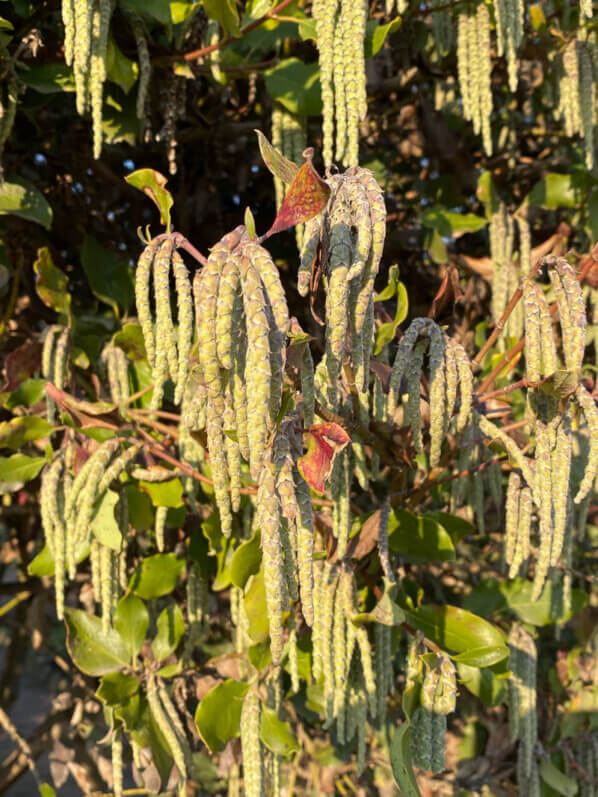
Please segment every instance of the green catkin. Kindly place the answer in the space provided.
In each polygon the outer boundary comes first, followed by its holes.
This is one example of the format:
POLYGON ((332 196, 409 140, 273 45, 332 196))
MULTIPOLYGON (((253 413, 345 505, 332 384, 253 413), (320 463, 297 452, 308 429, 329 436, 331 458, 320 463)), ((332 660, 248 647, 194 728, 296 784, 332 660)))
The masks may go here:
POLYGON ((394 415, 399 399, 402 380, 406 373, 412 354, 414 346, 419 335, 427 325, 427 319, 419 318, 415 318, 406 331, 398 346, 391 372, 387 406, 387 416, 390 421, 394 415))
POLYGON ((518 69, 517 50, 523 40, 523 26, 524 6, 522 0, 496 0, 493 4, 496 18, 497 42, 497 50, 499 56, 507 55, 508 78, 509 88, 513 94, 517 89, 518 79, 518 69))
POLYGON ((576 387, 575 396, 576 400, 582 411, 589 429, 589 452, 587 462, 584 470, 584 474, 577 493, 574 498, 574 503, 579 504, 589 495, 596 478, 598 471, 598 409, 595 401, 592 395, 580 384, 576 387))
POLYGON ((258 521, 261 531, 261 540, 264 568, 264 578, 270 635, 270 644, 273 663, 278 664, 282 655, 283 633, 282 619, 285 610, 284 565, 280 534, 281 516, 280 504, 275 485, 276 469, 268 454, 264 461, 260 475, 257 498, 258 521))
POLYGON ((411 740, 411 753, 414 766, 426 771, 431 770, 432 766, 433 738, 433 713, 419 705, 411 718, 410 736, 411 740))
POLYGON ((94 600, 95 603, 101 603, 102 590, 101 589, 101 545, 98 540, 94 537, 91 542, 90 551, 90 558, 91 578, 94 600))
POLYGON ((156 361, 152 376, 154 381, 155 387, 152 397, 151 409, 157 409, 163 392, 163 386, 169 375, 175 382, 178 372, 178 361, 175 331, 171 312, 169 279, 171 267, 171 262, 174 246, 172 239, 166 239, 161 245, 153 261, 153 276, 156 311, 155 337, 156 345, 156 361))
POLYGON ((111 462, 108 468, 104 472, 97 486, 97 494, 100 495, 126 470, 142 448, 142 444, 134 443, 111 462))
POLYGON ((240 333, 234 343, 233 354, 233 369, 229 375, 235 418, 237 437, 241 454, 245 460, 249 461, 250 455, 247 416, 247 396, 245 380, 246 350, 245 340, 240 333))
POLYGON ((475 134, 482 133, 484 149, 487 155, 492 155, 492 143, 490 123, 493 106, 491 84, 491 73, 492 69, 490 39, 490 21, 488 7, 483 3, 479 3, 475 11, 468 7, 458 15, 458 40, 457 47, 458 77, 463 103, 463 114, 465 119, 472 121, 475 134))
POLYGON ((540 332, 542 363, 542 375, 548 376, 554 373, 557 368, 557 360, 555 343, 552 325, 552 318, 548 304, 541 288, 538 288, 538 298, 540 310, 540 332))
POLYGON ((334 64, 335 50, 334 46, 335 24, 337 14, 338 0, 314 0, 312 7, 312 15, 316 24, 316 38, 319 55, 320 74, 323 108, 323 156, 324 162, 327 167, 331 165, 333 157, 333 145, 335 102, 333 86, 334 64))
POLYGON ((299 584, 303 616, 308 626, 314 626, 314 573, 313 556, 314 540, 313 510, 309 486, 295 467, 293 473, 295 484, 295 494, 299 511, 297 521, 297 559, 299 584))
POLYGON ((219 510, 221 529, 224 536, 228 538, 232 532, 232 525, 231 504, 228 486, 227 464, 225 454, 225 439, 221 426, 221 420, 211 402, 209 400, 207 408, 207 418, 206 429, 210 467, 216 504, 219 510))
POLYGON ((347 642, 346 627, 347 621, 345 616, 341 589, 339 584, 337 584, 333 617, 332 642, 333 681, 332 688, 333 692, 332 699, 332 712, 329 712, 329 720, 336 717, 336 726, 339 743, 343 744, 345 739, 345 691, 348 666, 346 640, 347 642))
POLYGON ((388 535, 389 522, 391 506, 389 497, 387 497, 382 506, 380 512, 380 517, 378 527, 378 550, 380 561, 385 578, 391 583, 395 583, 395 576, 390 561, 388 535))
POLYGON ((567 369, 578 372, 581 368, 585 349, 586 331, 586 324, 585 301, 580 284, 571 265, 564 258, 549 258, 549 265, 555 268, 548 270, 557 303, 562 332, 563 350, 567 369))
MULTIPOLYGON (((284 119, 286 112, 279 104, 274 104, 271 117, 271 135, 272 145, 286 156, 283 140, 283 129, 284 119)), ((279 210, 285 195, 285 185, 281 178, 276 174, 273 175, 275 194, 276 210, 279 210)))
POLYGON ((476 413, 476 418, 481 432, 492 440, 498 440, 520 470, 522 475, 528 485, 533 487, 534 483, 534 476, 530 462, 517 445, 514 439, 505 432, 486 417, 476 413))
POLYGON ((112 767, 113 789, 114 797, 122 797, 123 793, 123 753, 122 730, 120 726, 115 726, 112 734, 111 749, 112 767))
POLYGON ((217 340, 216 327, 217 305, 220 277, 230 253, 225 244, 221 242, 212 249, 206 266, 196 274, 194 281, 194 289, 199 351, 199 361, 208 397, 208 405, 213 407, 215 418, 221 418, 224 411, 224 397, 217 351, 217 340))
POLYGON ((552 516, 553 510, 553 489, 552 452, 555 442, 556 435, 555 422, 559 421, 558 416, 551 423, 547 424, 537 421, 536 426, 536 447, 535 452, 536 468, 535 472, 536 480, 533 488, 534 500, 538 508, 540 542, 532 595, 532 600, 537 600, 543 589, 550 564, 553 532, 552 516))
POLYGON ((581 123, 581 113, 579 93, 579 77, 578 40, 574 38, 567 42, 562 54, 562 67, 559 85, 559 101, 558 112, 564 123, 566 136, 571 137, 580 131, 581 123))
POLYGON ((236 512, 240 509, 241 503, 242 471, 241 473, 241 454, 238 441, 235 438, 235 416, 230 394, 227 390, 226 397, 226 402, 224 418, 224 439, 226 454, 226 459, 230 483, 230 499, 232 511, 236 512))
POLYGON ((591 56, 587 42, 579 42, 578 58, 579 62, 579 100, 581 115, 581 134, 584 140, 585 160, 587 169, 592 169, 594 165, 594 123, 593 116, 596 97, 596 90, 594 80, 594 71, 591 56))
POLYGON ((296 630, 293 623, 288 639, 288 649, 289 671, 291 679, 291 690, 293 694, 298 694, 300 686, 299 680, 298 659, 297 636, 296 630))
POLYGON ((91 48, 92 7, 89 0, 73 0, 75 29, 74 34, 74 51, 73 68, 75 81, 77 114, 83 115, 89 106, 89 88, 88 84, 89 74, 89 63, 91 48))
POLYGON ((263 284, 265 293, 269 300, 277 328, 284 340, 288 332, 290 323, 289 314, 285 293, 280 278, 280 274, 268 251, 255 243, 245 244, 244 252, 259 275, 263 284))
POLYGON ((152 69, 144 23, 141 18, 136 15, 131 14, 129 18, 131 27, 135 40, 139 69, 139 74, 136 104, 136 115, 139 120, 144 120, 146 115, 146 105, 151 78, 152 69))
POLYGON ((68 328, 64 328, 58 335, 56 341, 53 358, 53 383, 57 388, 62 389, 65 387, 70 340, 70 332, 68 328))
POLYGON ((567 411, 562 417, 556 431, 556 439, 552 454, 552 505, 553 527, 550 560, 551 566, 556 566, 563 549, 567 532, 568 510, 569 501, 572 439, 571 432, 571 420, 570 415, 567 411))
POLYGON ((542 367, 542 358, 540 312, 540 300, 537 292, 541 293, 541 287, 527 277, 523 282, 523 299, 525 310, 525 343, 526 375, 529 382, 539 382, 542 367))
POLYGON ((62 19, 65 33, 64 42, 65 61, 67 66, 71 66, 73 61, 75 34, 75 17, 74 0, 62 0, 61 9, 62 19))
POLYGON ((100 545, 100 577, 101 597, 102 619, 102 631, 107 632, 110 626, 113 601, 113 591, 115 588, 113 573, 112 551, 108 546, 100 545))
POLYGON ((518 756, 518 775, 520 788, 526 785, 524 781, 531 779, 534 762, 534 754, 537 738, 536 683, 537 650, 533 639, 521 626, 514 625, 509 635, 508 641, 510 649, 509 665, 511 672, 509 687, 509 695, 510 699, 509 712, 512 740, 519 739, 518 756))
POLYGON ((247 333, 247 346, 245 374, 247 397, 247 429, 250 459, 250 471, 254 481, 259 478, 261 464, 268 436, 271 406, 272 376, 270 355, 269 324, 263 286, 258 273, 247 257, 241 255, 240 262, 247 333))
MULTIPOLYGON (((373 383, 371 416, 373 421, 381 423, 384 419, 385 415, 385 396, 381 382, 377 377, 374 377, 373 383)), ((380 455, 374 451, 371 460, 371 472, 372 480, 376 481, 380 475, 380 455)))
POLYGON ((175 764, 179 772, 182 781, 186 781, 187 775, 187 770, 184 752, 178 735, 175 730, 169 717, 165 711, 162 702, 160 698, 158 682, 154 674, 150 673, 148 677, 146 694, 149 707, 151 714, 163 736, 170 751, 175 764))
POLYGON ((445 397, 446 407, 446 415, 449 420, 452 417, 456 404, 459 381, 455 343, 451 338, 445 335, 445 381, 446 393, 445 397))
POLYGON ((350 501, 351 483, 352 479, 351 456, 351 452, 345 449, 337 458, 340 470, 340 489, 337 499, 337 525, 334 531, 337 541, 337 556, 340 561, 345 556, 352 523, 350 501))
POLYGON ((324 568, 322 579, 321 590, 318 603, 318 614, 317 619, 319 626, 317 640, 319 646, 317 658, 320 660, 318 676, 314 673, 314 678, 324 675, 324 696, 326 700, 332 695, 334 682, 332 656, 332 639, 335 595, 338 579, 336 568, 332 567, 326 562, 324 568))
POLYGON ((436 467, 439 463, 446 424, 446 413, 445 392, 446 382, 445 359, 445 345, 442 333, 438 327, 430 326, 429 362, 430 386, 429 398, 430 412, 430 467, 436 467))
POLYGON ((431 713, 432 721, 431 735, 432 745, 430 761, 430 768, 434 774, 439 774, 445 770, 445 746, 447 722, 445 714, 431 713))
POLYGON ((240 276, 237 258, 229 257, 224 264, 220 275, 216 313, 216 339, 218 360, 223 369, 230 370, 232 366, 233 332, 232 318, 234 310, 236 297, 240 287, 240 276))
POLYGON ((150 287, 153 262, 159 247, 159 243, 151 243, 146 246, 138 260, 135 275, 135 291, 137 312, 144 340, 148 363, 153 371, 156 359, 156 347, 154 325, 150 301, 150 287))
POLYGON ((103 137, 102 124, 103 89, 106 76, 106 62, 109 27, 112 10, 112 0, 96 0, 97 4, 91 12, 92 20, 92 34, 89 70, 89 87, 92 121, 93 143, 93 154, 95 159, 100 158, 103 137))
POLYGON ((188 271, 180 254, 175 250, 172 254, 172 268, 174 275, 177 298, 178 316, 177 344, 176 348, 178 355, 178 366, 175 374, 171 374, 172 378, 176 385, 174 399, 175 404, 181 403, 189 371, 190 354, 193 340, 193 300, 188 271))
POLYGON ((460 403, 456 421, 456 427, 459 432, 463 431, 470 417, 473 395, 473 375, 470 361, 464 348, 455 341, 453 347, 455 352, 459 386, 460 403))
POLYGON ((179 716, 166 687, 163 682, 158 681, 158 696, 164 710, 178 741, 183 754, 186 770, 188 772, 192 771, 193 767, 191 752, 184 728, 179 716))
POLYGON ((243 704, 240 723, 245 793, 246 797, 261 797, 265 794, 263 752, 260 740, 260 702, 256 685, 251 685, 246 695, 243 704))
POLYGON ((335 158, 337 162, 342 162, 345 156, 347 132, 347 105, 346 90, 349 79, 349 73, 352 67, 351 60, 354 51, 348 40, 349 34, 347 30, 349 20, 347 14, 343 14, 343 0, 340 0, 339 12, 335 21, 333 48, 334 109, 336 133, 336 143, 335 158))
POLYGON ((315 396, 314 373, 314 365, 310 349, 309 344, 305 344, 301 360, 300 375, 301 393, 303 401, 303 420, 304 428, 308 429, 314 424, 315 412, 315 396))
POLYGON ((427 340, 421 340, 415 346, 406 366, 407 388, 408 398, 405 413, 405 422, 411 429, 414 444, 417 454, 423 454, 423 442, 421 416, 421 403, 420 384, 422 372, 424 353, 428 345, 427 340))
POLYGON ((386 699, 392 685, 391 637, 391 627, 377 622, 374 627, 375 647, 376 682, 377 694, 377 716, 382 719, 385 715, 386 703, 386 699))
POLYGON ((331 406, 334 410, 338 404, 337 383, 340 375, 345 349, 348 297, 349 293, 347 276, 352 259, 351 250, 351 229, 345 221, 342 209, 334 206, 331 216, 329 274, 326 301, 326 363, 328 371, 328 393, 331 406))
POLYGON ((309 292, 312 268, 313 263, 316 257, 317 251, 319 245, 322 228, 323 216, 320 214, 307 221, 304 227, 302 246, 300 253, 300 263, 297 276, 297 288, 300 296, 305 297, 309 292))
POLYGON ((164 506, 157 506, 155 512, 155 535, 157 551, 164 552, 166 517, 167 519, 168 507, 164 506))

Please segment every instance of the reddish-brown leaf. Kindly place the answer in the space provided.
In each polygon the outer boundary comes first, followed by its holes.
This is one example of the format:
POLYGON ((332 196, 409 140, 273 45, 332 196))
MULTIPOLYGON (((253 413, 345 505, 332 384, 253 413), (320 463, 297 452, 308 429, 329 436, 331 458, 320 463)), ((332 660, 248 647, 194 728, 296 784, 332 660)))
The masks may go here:
POLYGON ((40 343, 36 342, 26 342, 5 357, 5 374, 7 382, 6 389, 10 391, 16 390, 18 386, 40 368, 41 364, 41 355, 42 347, 40 343))
POLYGON ((297 173, 300 167, 295 163, 289 160, 276 148, 267 139, 259 130, 255 130, 258 137, 258 142, 263 161, 270 172, 281 180, 286 184, 290 184, 297 173))
POLYGON ((330 193, 330 189, 326 182, 319 176, 312 164, 313 149, 305 151, 306 162, 299 169, 290 184, 288 191, 272 226, 263 238, 269 237, 290 227, 307 221, 322 211, 327 204, 330 193))
POLYGON ((314 490, 320 493, 324 493, 326 481, 331 471, 335 456, 350 443, 351 439, 345 430, 336 423, 330 422, 313 426, 304 432, 304 441, 307 447, 307 451, 298 461, 298 467, 303 477, 314 490))

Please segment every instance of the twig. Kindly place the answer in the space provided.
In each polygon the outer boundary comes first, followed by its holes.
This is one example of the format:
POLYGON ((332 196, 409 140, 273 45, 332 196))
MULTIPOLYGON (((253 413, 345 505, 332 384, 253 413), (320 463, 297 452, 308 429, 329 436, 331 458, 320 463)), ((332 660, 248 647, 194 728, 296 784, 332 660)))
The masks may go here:
POLYGON ((281 0, 283 1, 267 12, 263 16, 242 28, 239 36, 228 36, 218 42, 187 53, 156 58, 154 63, 175 63, 181 60, 188 61, 193 61, 238 41, 270 19, 292 3, 294 0, 281 0))

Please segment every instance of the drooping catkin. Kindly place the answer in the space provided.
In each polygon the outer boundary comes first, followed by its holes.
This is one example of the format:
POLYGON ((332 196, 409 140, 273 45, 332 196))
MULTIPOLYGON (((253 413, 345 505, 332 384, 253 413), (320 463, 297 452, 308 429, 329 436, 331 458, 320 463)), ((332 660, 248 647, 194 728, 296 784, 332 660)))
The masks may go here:
POLYGON ((520 0, 494 0, 493 5, 496 19, 497 41, 498 56, 506 55, 507 61, 509 90, 513 93, 517 90, 518 78, 518 68, 517 51, 523 39, 524 3, 520 0))
POLYGON ((305 481, 296 468, 292 468, 295 485, 295 493, 299 511, 297 519, 297 557, 299 584, 303 616, 308 626, 314 626, 314 569, 313 560, 314 538, 313 509, 309 485, 305 481))
POLYGON ((183 781, 187 780, 187 770, 186 755, 177 730, 173 726, 172 719, 166 711, 162 701, 159 680, 152 672, 148 676, 146 694, 150 711, 167 744, 175 764, 183 781))
POLYGON ((518 756, 519 787, 523 787, 527 784, 520 781, 522 777, 526 782, 532 775, 535 747, 537 739, 536 684, 536 673, 537 653, 534 639, 520 626, 515 624, 511 630, 508 640, 510 650, 509 665, 511 676, 509 680, 509 719, 512 741, 519 739, 518 756))
POLYGON ((135 42, 139 67, 139 73, 136 104, 136 115, 139 120, 145 120, 146 114, 146 106, 152 70, 145 27, 141 18, 131 13, 129 19, 135 42))
POLYGON ((468 5, 458 14, 458 38, 457 51, 459 84, 463 101, 463 114, 466 119, 472 121, 475 135, 482 133, 484 150, 487 155, 492 155, 492 142, 490 122, 493 108, 491 81, 491 73, 492 69, 490 39, 490 20, 488 8, 485 3, 479 3, 475 9, 468 5))
POLYGON ((96 0, 96 4, 92 11, 91 40, 91 48, 89 68, 89 87, 92 121, 93 143, 93 154, 96 159, 100 157, 103 143, 102 113, 103 103, 103 89, 107 74, 106 62, 109 27, 113 4, 111 0, 96 0))
POLYGON ((283 638, 282 618, 286 607, 284 582, 285 576, 283 554, 280 535, 281 515, 280 503, 275 484, 276 468, 269 455, 267 455, 262 466, 259 481, 257 500, 258 521, 261 529, 261 537, 264 577, 272 659, 275 664, 279 663, 282 652, 283 638))
POLYGON ((527 484, 532 488, 534 484, 534 474, 529 460, 522 452, 513 438, 484 416, 476 414, 477 422, 482 433, 491 439, 499 441, 513 461, 520 470, 527 484))
POLYGON ((587 461, 584 470, 584 474, 577 493, 574 498, 575 503, 579 504, 589 495, 596 478, 598 471, 598 409, 595 401, 592 395, 580 384, 576 387, 575 398, 582 411, 589 429, 589 451, 587 461))
POLYGON ((549 274, 558 308, 564 357, 567 369, 573 371, 580 371, 585 349, 586 331, 586 323, 585 302, 580 284, 572 267, 565 258, 549 257, 547 261, 549 268, 549 274))
POLYGON ((158 242, 152 242, 145 247, 138 260, 135 275, 135 292, 137 312, 142 331, 148 363, 153 370, 155 365, 156 355, 156 345, 153 318, 150 301, 152 266, 154 259, 158 251, 159 246, 158 242))
POLYGON ((245 792, 246 797, 262 797, 264 793, 264 767, 262 746, 260 740, 260 701, 256 686, 252 685, 244 698, 240 721, 241 735, 241 743, 243 759, 243 769, 245 792))
POLYGON ((76 97, 76 107, 79 115, 83 115, 89 106, 89 62, 91 51, 92 4, 87 0, 73 0, 74 18, 74 50, 73 69, 75 81, 76 97))
POLYGON ((172 269, 174 274, 178 313, 177 318, 178 326, 176 348, 178 359, 176 371, 171 376, 176 385, 175 390, 174 401, 177 405, 181 403, 189 371, 190 354, 193 340, 193 300, 188 271, 180 254, 175 250, 172 254, 172 269))

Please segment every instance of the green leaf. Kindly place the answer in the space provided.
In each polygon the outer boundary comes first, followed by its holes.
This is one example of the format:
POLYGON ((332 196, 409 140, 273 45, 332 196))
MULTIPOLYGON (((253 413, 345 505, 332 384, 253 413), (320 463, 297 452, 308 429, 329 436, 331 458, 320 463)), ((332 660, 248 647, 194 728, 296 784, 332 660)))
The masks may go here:
POLYGON ((268 619, 266 609, 266 600, 263 576, 263 571, 261 568, 259 572, 253 576, 251 583, 244 597, 244 606, 248 621, 248 632, 251 639, 255 642, 262 642, 268 637, 269 631, 268 619))
POLYGON ((180 479, 176 478, 171 480, 157 483, 142 481, 138 482, 141 489, 148 494, 154 506, 162 506, 174 508, 179 507, 183 505, 183 487, 180 479))
POLYGON ((382 47, 388 36, 395 32, 401 27, 402 21, 401 17, 398 17, 385 24, 372 26, 367 32, 364 45, 365 47, 365 55, 366 59, 375 56, 382 47))
POLYGON ((185 625, 181 609, 176 604, 172 604, 164 609, 159 616, 157 622, 157 633, 152 643, 152 650, 156 661, 162 661, 169 657, 176 649, 185 631, 185 625))
POLYGON ((488 667, 504 659, 504 646, 500 645, 490 646, 482 646, 466 650, 454 656, 454 660, 459 663, 463 663, 470 666, 479 668, 484 667, 488 667))
POLYGON ((36 292, 44 304, 59 313, 69 314, 71 297, 68 288, 68 278, 60 269, 55 266, 50 251, 46 246, 37 250, 37 258, 33 264, 33 268, 36 275, 36 292))
POLYGON ((54 427, 45 419, 34 416, 21 416, 16 417, 11 420, 0 423, 0 447, 16 449, 28 442, 40 439, 49 435, 54 427))
POLYGON ((144 193, 152 200, 159 210, 161 223, 166 227, 166 231, 170 233, 171 227, 170 211, 173 205, 173 198, 171 194, 165 187, 167 183, 167 179, 160 173, 155 170, 149 169, 141 169, 130 173, 125 178, 126 182, 144 193))
POLYGON ((88 279, 92 291, 97 298, 112 307, 115 315, 118 315, 118 305, 122 306, 126 312, 133 303, 133 286, 132 275, 126 263, 113 253, 105 249, 93 237, 86 235, 81 250, 81 263, 88 279))
POLYGON ((135 323, 125 323, 120 330, 113 335, 113 343, 124 351, 128 358, 134 361, 145 359, 146 353, 143 335, 140 325, 135 323))
MULTIPOLYGON (((53 576, 55 572, 55 564, 53 556, 46 544, 42 549, 29 564, 27 570, 29 575, 38 577, 47 576, 53 576)), ((90 546, 88 538, 80 541, 75 550, 75 559, 76 563, 81 563, 89 554, 90 546)))
POLYGON ((228 35, 235 37, 240 37, 240 21, 236 6, 235 0, 203 0, 204 8, 208 17, 217 21, 228 35))
POLYGON ((107 45, 106 58, 107 79, 119 85, 125 93, 128 93, 137 80, 139 71, 137 63, 126 57, 117 46, 112 36, 109 36, 107 45))
POLYGON ((114 616, 114 626, 121 636, 128 650, 130 661, 134 661, 145 640, 149 626, 149 613, 143 601, 135 595, 127 594, 120 599, 116 608, 114 616))
POLYGON ((40 93, 47 94, 62 92, 75 92, 75 84, 73 70, 64 64, 45 64, 43 65, 32 65, 26 70, 18 70, 19 80, 23 82, 26 86, 40 93))
POLYGON ((273 146, 260 130, 255 130, 258 137, 258 143, 261 155, 265 165, 272 174, 280 179, 287 185, 291 183, 300 167, 297 164, 289 160, 277 149, 273 146))
POLYGON ((278 718, 276 711, 263 704, 261 707, 260 724, 260 738, 263 744, 274 754, 288 759, 293 753, 299 750, 299 746, 292 732, 290 724, 278 718))
POLYGON ((56 797, 56 793, 52 786, 46 783, 41 783, 39 786, 39 792, 42 797, 56 797))
MULTIPOLYGON (((496 648, 492 662, 497 662, 505 658, 508 654, 508 649, 505 644, 503 632, 487 621, 463 609, 449 605, 426 605, 419 608, 406 611, 408 623, 418 629, 424 632, 426 637, 434 642, 443 650, 449 652, 460 653, 477 648, 496 648)), ((491 662, 485 657, 484 666, 489 666, 491 662)))
POLYGON ((424 517, 433 519, 441 525, 450 535, 454 544, 464 537, 469 536, 475 533, 475 527, 468 521, 458 516, 445 512, 439 511, 425 512, 424 517))
POLYGON ((559 794, 568 797, 573 797, 578 793, 579 789, 578 785, 575 780, 560 770, 546 757, 542 757, 539 769, 542 780, 559 794))
POLYGON ((533 584, 521 578, 500 584, 500 590, 505 600, 507 607, 514 611, 521 621, 536 626, 542 626, 557 623, 563 623, 579 612, 587 603, 587 595, 583 590, 577 589, 572 590, 569 610, 567 612, 563 597, 563 585, 547 581, 539 597, 532 600, 533 584))
POLYGON ((178 559, 174 553, 156 554, 146 558, 139 564, 131 577, 128 588, 141 598, 146 599, 161 597, 173 591, 179 578, 185 569, 185 563, 182 559, 178 559))
POLYGON ((169 0, 123 0, 124 5, 136 13, 144 16, 152 18, 165 25, 170 24, 171 20, 169 0))
POLYGON ((447 561, 455 559, 455 549, 450 536, 441 524, 431 517, 423 515, 416 515, 405 510, 398 510, 391 513, 389 521, 389 546, 392 551, 422 559, 447 561))
POLYGON ((4 405, 6 409, 11 410, 17 407, 30 407, 40 401, 44 397, 45 391, 45 380, 41 378, 30 378, 23 381, 16 390, 11 393, 4 405))
POLYGON ((384 323, 378 327, 376 335, 375 354, 378 355, 387 343, 394 339, 398 327, 404 321, 408 314, 409 306, 408 294, 405 285, 399 281, 396 287, 397 295, 397 308, 393 321, 384 323))
POLYGON ((138 678, 133 675, 119 672, 105 674, 101 679, 100 685, 95 694, 105 703, 109 706, 119 705, 135 694, 139 691, 140 685, 138 678))
POLYGON ((582 200, 587 181, 583 175, 579 173, 567 174, 549 173, 535 184, 522 203, 521 208, 528 206, 537 206, 549 209, 556 209, 560 207, 576 207, 582 200))
POLYGON ((269 640, 265 639, 264 641, 249 646, 247 650, 248 659, 254 668, 259 672, 260 672, 270 665, 272 660, 269 640))
POLYGON ((401 794, 405 797, 421 797, 421 796, 413 770, 413 766, 411 754, 411 744, 409 731, 410 723, 406 720, 395 730, 390 747, 390 759, 393 776, 401 794))
POLYGON ((51 227, 53 216, 52 209, 43 195, 33 184, 26 180, 18 178, 12 183, 4 181, 0 187, 0 215, 16 215, 28 221, 36 222, 47 229, 51 227))
POLYGON ((195 0, 171 0, 170 5, 170 12, 173 25, 177 25, 186 21, 190 16, 198 11, 199 7, 195 2, 195 0))
POLYGON ((317 116, 321 114, 322 110, 319 76, 319 67, 317 63, 305 64, 297 58, 283 59, 280 64, 264 72, 264 76, 266 87, 272 99, 280 103, 291 113, 301 116, 317 116))
POLYGON ((18 453, 10 456, 0 458, 0 492, 5 491, 10 492, 20 488, 20 485, 33 479, 37 476, 46 462, 45 457, 31 457, 18 453), (10 485, 18 485, 11 489, 10 485))
POLYGON ((102 628, 102 619, 76 609, 65 609, 65 620, 67 628, 67 647, 72 659, 78 668, 87 675, 98 676, 121 670, 129 665, 128 649, 121 636, 115 628, 109 628, 106 632, 102 628))
POLYGON ((506 683, 504 678, 499 678, 491 669, 482 667, 472 666, 458 661, 457 668, 460 680, 466 686, 468 690, 482 701, 485 705, 489 707, 498 705, 504 701, 506 697, 506 683))
POLYGON ((124 488, 127 496, 129 519, 131 526, 138 530, 150 529, 154 523, 154 513, 151 502, 147 494, 139 490, 136 484, 128 483, 124 488))
POLYGON ((203 741, 213 753, 222 749, 229 740, 240 735, 240 722, 243 700, 249 688, 247 683, 229 679, 210 690, 202 699, 197 707, 195 714, 195 720, 198 731, 203 741))
POLYGON ((96 503, 90 523, 90 529, 98 541, 103 545, 117 551, 121 550, 123 538, 115 514, 115 508, 119 501, 119 494, 112 490, 107 490, 96 503))
POLYGON ((262 558, 260 543, 261 536, 258 528, 254 533, 251 538, 242 543, 235 551, 232 557, 230 565, 230 574, 232 583, 237 587, 244 589, 246 583, 251 575, 255 575, 259 570, 262 558))
POLYGON ((485 227, 488 223, 486 219, 471 213, 459 213, 450 211, 439 205, 425 210, 422 215, 422 224, 437 231, 440 235, 446 238, 457 238, 466 233, 475 232, 485 227))
POLYGON ((397 583, 389 582, 385 577, 384 582, 384 593, 372 611, 368 613, 361 613, 352 617, 352 621, 357 624, 365 622, 375 622, 389 626, 397 626, 402 624, 405 620, 405 615, 402 609, 393 601, 398 589, 397 583))

